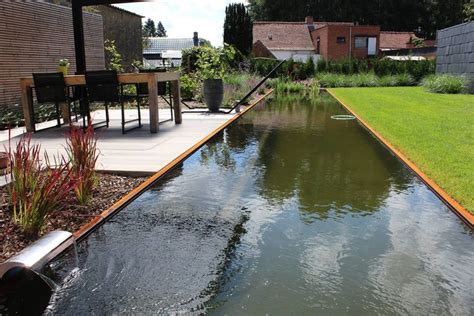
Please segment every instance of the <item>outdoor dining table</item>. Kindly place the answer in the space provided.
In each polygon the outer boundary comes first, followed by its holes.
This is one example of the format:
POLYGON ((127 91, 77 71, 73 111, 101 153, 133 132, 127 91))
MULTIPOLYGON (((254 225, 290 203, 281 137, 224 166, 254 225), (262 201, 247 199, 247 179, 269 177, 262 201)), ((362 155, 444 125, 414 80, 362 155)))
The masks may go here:
MULTIPOLYGON (((173 106, 175 123, 179 125, 182 121, 180 106, 180 85, 179 81, 180 77, 180 72, 152 72, 148 73, 124 73, 118 74, 118 80, 120 84, 148 83, 148 94, 150 117, 150 133, 157 133, 159 129, 159 119, 158 98, 157 83, 171 81, 171 91, 173 99, 173 106)), ((34 86, 33 77, 20 78, 21 90, 21 101, 25 122, 25 126, 28 132, 34 132, 33 104, 32 89, 34 86)), ((84 75, 68 75, 64 77, 67 86, 80 86, 86 84, 84 75)), ((70 115, 68 106, 62 103, 61 108, 62 115, 65 123, 70 122, 70 115)))

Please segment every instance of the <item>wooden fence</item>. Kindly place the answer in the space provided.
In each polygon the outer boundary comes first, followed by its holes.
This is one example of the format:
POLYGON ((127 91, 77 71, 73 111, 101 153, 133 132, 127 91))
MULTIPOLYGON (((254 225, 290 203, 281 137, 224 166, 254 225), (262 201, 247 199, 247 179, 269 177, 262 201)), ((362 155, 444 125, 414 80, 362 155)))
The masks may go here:
MULTIPOLYGON (((62 58, 69 58, 71 65, 68 73, 75 74, 75 60, 72 18, 72 12, 70 8, 58 5, 42 2, 1 1, 0 6, 0 123, 5 113, 13 111, 20 111, 20 77, 30 76, 34 72, 56 72, 58 60, 62 58)), ((86 13, 84 19, 87 65, 87 69, 104 69, 103 23, 101 15, 86 13)))

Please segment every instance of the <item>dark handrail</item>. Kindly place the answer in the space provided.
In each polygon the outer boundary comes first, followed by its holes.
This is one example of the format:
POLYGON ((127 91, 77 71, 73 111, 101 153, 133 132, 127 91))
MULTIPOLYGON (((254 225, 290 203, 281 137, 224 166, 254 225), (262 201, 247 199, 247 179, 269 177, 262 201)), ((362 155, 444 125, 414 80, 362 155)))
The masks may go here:
POLYGON ((220 111, 226 114, 228 114, 230 113, 236 108, 240 105, 245 102, 246 98, 247 99, 272 75, 286 60, 287 59, 284 59, 267 74, 257 85, 240 100, 236 102, 232 108, 228 111, 220 111))

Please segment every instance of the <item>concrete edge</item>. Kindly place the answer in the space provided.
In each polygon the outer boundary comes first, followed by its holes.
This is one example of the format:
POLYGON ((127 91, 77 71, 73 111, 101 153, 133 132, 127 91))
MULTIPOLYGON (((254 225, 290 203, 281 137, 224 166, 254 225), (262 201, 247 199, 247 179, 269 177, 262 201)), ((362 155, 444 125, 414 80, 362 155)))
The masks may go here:
POLYGON ((273 92, 272 88, 248 106, 241 112, 235 115, 227 121, 222 124, 209 134, 194 145, 185 151, 146 180, 128 193, 110 207, 95 217, 89 222, 81 227, 80 229, 73 233, 76 240, 82 240, 97 228, 106 222, 105 221, 130 203, 169 171, 181 163, 201 147, 208 141, 224 129, 244 115, 248 111, 268 97, 273 92))
POLYGON ((468 211, 458 202, 453 198, 433 180, 429 177, 413 162, 406 157, 403 153, 398 150, 389 142, 383 137, 365 121, 353 110, 346 103, 336 96, 332 89, 327 89, 327 92, 333 97, 349 112, 354 115, 364 128, 365 128, 383 144, 405 165, 414 172, 417 177, 436 195, 462 220, 472 229, 474 229, 474 215, 468 211))

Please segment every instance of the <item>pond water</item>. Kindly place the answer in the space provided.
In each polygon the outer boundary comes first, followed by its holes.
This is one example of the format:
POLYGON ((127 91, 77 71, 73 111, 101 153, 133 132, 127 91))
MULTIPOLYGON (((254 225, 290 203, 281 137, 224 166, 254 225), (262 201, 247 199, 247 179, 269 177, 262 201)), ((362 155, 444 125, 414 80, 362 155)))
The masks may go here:
POLYGON ((109 314, 206 313, 220 315, 268 314, 272 315, 305 314, 473 314, 474 235, 442 202, 386 149, 354 120, 333 120, 330 116, 348 113, 337 103, 325 95, 320 101, 276 100, 269 104, 255 108, 200 149, 176 169, 79 244, 79 268, 53 296, 46 312, 50 314, 109 314))

